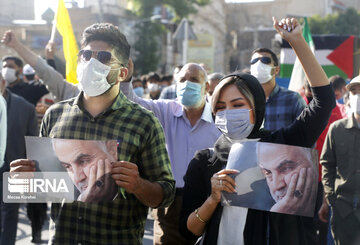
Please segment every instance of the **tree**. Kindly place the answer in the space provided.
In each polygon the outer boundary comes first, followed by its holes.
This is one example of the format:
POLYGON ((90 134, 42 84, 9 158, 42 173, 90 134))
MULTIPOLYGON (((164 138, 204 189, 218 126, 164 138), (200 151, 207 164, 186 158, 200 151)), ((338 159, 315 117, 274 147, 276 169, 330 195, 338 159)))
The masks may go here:
POLYGON ((159 23, 150 21, 156 7, 162 7, 171 11, 174 17, 171 21, 178 23, 183 17, 187 17, 189 14, 193 14, 197 12, 197 7, 203 6, 209 3, 212 0, 130 0, 133 4, 133 11, 140 19, 139 23, 135 26, 135 30, 137 39, 134 45, 135 53, 135 58, 134 63, 136 72, 139 74, 145 74, 151 71, 155 71, 158 65, 160 57, 159 51, 161 43, 161 35, 166 29, 159 23))
POLYGON ((359 27, 360 19, 360 12, 352 8, 348 8, 344 13, 327 15, 323 19, 318 15, 309 18, 309 24, 312 34, 334 34, 353 35, 360 36, 360 25, 359 27))
POLYGON ((138 74, 146 74, 157 69, 157 66, 160 58, 159 49, 159 37, 162 31, 160 26, 157 24, 149 22, 143 22, 145 23, 140 23, 135 27, 135 31, 137 39, 134 45, 135 55, 134 66, 135 64, 135 72, 138 74))
POLYGON ((130 0, 134 6, 134 12, 140 17, 150 17, 155 6, 164 6, 170 8, 175 14, 175 19, 180 19, 189 15, 197 12, 196 6, 204 6, 210 3, 211 0, 130 0))

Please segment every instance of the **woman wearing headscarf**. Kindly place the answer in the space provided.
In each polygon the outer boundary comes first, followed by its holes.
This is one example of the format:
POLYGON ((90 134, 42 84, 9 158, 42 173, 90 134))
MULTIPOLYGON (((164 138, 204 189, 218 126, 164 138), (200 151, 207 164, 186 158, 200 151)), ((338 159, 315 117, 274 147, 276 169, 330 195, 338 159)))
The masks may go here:
MULTIPOLYGON (((290 125, 272 133, 260 128, 263 121, 265 109, 265 97, 263 89, 255 77, 244 73, 235 73, 224 77, 214 91, 212 102, 212 109, 215 116, 215 123, 223 134, 216 142, 213 149, 200 150, 190 163, 186 174, 184 178, 185 182, 180 224, 180 231, 185 237, 194 238, 202 236, 200 244, 290 244, 295 245, 314 244, 307 225, 313 220, 306 217, 276 213, 238 207, 221 207, 221 191, 235 192, 235 181, 227 175, 237 173, 237 170, 224 169, 227 163, 228 154, 233 143, 245 140, 254 140, 305 147, 312 147, 325 127, 335 103, 335 97, 327 78, 303 37, 301 27, 296 19, 290 18, 282 19, 279 23, 274 17, 274 27, 281 36, 289 42, 301 62, 311 87, 313 95, 313 100, 303 111, 299 117, 290 125)), ((291 199, 299 198, 292 194, 291 199)), ((297 181, 297 175, 293 181, 297 181)))

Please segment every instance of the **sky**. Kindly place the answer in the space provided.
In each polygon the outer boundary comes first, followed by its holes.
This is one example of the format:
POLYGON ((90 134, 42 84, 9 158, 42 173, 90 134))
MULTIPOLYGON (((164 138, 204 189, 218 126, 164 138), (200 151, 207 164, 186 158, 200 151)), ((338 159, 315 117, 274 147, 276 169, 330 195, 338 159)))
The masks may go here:
MULTIPOLYGON (((55 11, 55 10, 57 6, 57 0, 34 0, 35 4, 35 19, 39 20, 41 19, 41 15, 46 9, 50 7, 51 8, 55 11)), ((244 3, 261 2, 264 2, 275 1, 273 0, 226 0, 224 1, 229 3, 233 2, 244 3)), ((79 7, 83 7, 84 5, 84 1, 86 0, 77 0, 79 7)))
MULTIPOLYGON (((56 0, 34 0, 35 18, 35 19, 40 20, 41 18, 42 13, 48 9, 49 7, 53 9, 54 12, 56 10, 58 1, 56 0)), ((79 7, 83 7, 84 3, 84 0, 78 0, 79 7)))

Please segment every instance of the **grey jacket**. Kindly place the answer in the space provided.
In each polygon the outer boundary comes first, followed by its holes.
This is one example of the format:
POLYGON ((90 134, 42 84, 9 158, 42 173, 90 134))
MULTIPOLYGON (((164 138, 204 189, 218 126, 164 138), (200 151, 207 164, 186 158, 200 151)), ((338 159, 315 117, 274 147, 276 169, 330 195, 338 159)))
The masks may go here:
POLYGON ((79 91, 78 86, 74 84, 67 82, 59 72, 49 65, 47 63, 45 60, 39 57, 36 64, 34 68, 37 74, 41 79, 47 87, 47 88, 55 97, 56 101, 60 101, 75 97, 78 95, 79 91))
POLYGON ((1 169, 1 172, 9 171, 9 163, 14 160, 21 158, 25 158, 26 156, 25 140, 24 136, 38 136, 38 129, 36 113, 35 108, 32 104, 28 102, 23 98, 19 96, 12 93, 7 89, 6 92, 5 99, 7 103, 7 144, 5 158, 5 163, 1 169))
POLYGON ((322 174, 322 180, 325 192, 330 204, 337 209, 342 217, 344 218, 354 210, 356 210, 360 213, 360 153, 359 149, 360 141, 360 130, 353 114, 351 117, 339 120, 335 122, 330 126, 323 148, 320 161, 323 167, 322 174))

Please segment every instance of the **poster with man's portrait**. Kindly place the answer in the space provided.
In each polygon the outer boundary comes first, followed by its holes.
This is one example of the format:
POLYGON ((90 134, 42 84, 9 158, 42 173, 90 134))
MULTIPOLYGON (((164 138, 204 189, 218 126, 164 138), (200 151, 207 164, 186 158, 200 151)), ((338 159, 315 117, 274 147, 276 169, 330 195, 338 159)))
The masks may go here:
POLYGON ((36 162, 36 171, 43 172, 66 172, 73 183, 75 191, 75 195, 74 200, 85 202, 106 202, 114 200, 118 192, 118 187, 113 179, 111 175, 112 162, 117 161, 117 140, 100 141, 86 140, 62 139, 57 139, 41 137, 25 137, 26 143, 27 158, 36 162))
POLYGON ((280 213, 313 217, 315 207, 318 183, 318 158, 316 149, 279 144, 251 141, 237 143, 233 145, 230 151, 228 159, 227 169, 237 169, 239 173, 231 176, 235 179, 236 184, 235 193, 222 192, 222 205, 227 206, 238 206, 267 211, 280 213))

